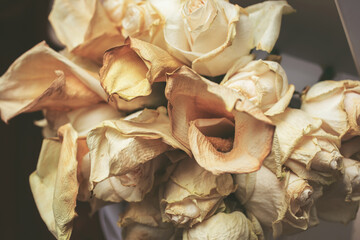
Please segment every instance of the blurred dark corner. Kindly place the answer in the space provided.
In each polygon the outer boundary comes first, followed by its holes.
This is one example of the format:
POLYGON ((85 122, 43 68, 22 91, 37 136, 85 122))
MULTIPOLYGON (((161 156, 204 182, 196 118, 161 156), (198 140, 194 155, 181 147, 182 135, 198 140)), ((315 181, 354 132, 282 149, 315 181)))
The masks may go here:
MULTIPOLYGON (((36 165, 42 142, 41 129, 35 126, 33 122, 42 118, 42 114, 39 112, 35 113, 24 114, 13 119, 7 124, 0 121, 1 184, 0 203, 1 208, 0 221, 0 239, 32 239, 43 240, 55 239, 49 231, 44 223, 41 219, 32 196, 28 179, 30 174, 36 169, 36 165)), ((51 7, 50 0, 0 0, 0 76, 4 73, 13 61, 23 53, 44 39, 51 47, 55 47, 51 42, 47 33, 48 23, 47 17, 51 7)), ((79 216, 75 221, 75 225, 72 239, 103 239, 96 214, 92 219, 87 216, 89 209, 87 205, 79 204, 77 208, 79 216)))

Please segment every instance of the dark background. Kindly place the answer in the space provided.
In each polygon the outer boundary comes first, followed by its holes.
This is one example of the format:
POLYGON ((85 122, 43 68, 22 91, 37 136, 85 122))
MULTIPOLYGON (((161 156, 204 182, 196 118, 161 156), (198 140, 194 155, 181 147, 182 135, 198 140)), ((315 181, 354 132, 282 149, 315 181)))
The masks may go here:
MULTIPOLYGON (((38 111, 37 113, 23 114, 9 121, 8 125, 0 121, 0 159, 1 163, 0 168, 1 173, 0 204, 0 214, 1 218, 0 227, 0 239, 34 239, 43 240, 55 239, 49 231, 44 223, 41 219, 32 196, 28 179, 30 174, 36 169, 36 165, 42 142, 41 129, 33 125, 33 122, 42 118, 42 114, 38 111)), ((2 75, 14 60, 26 51, 44 39, 51 47, 56 48, 47 35, 48 23, 47 17, 50 9, 50 0, 0 0, 0 75, 2 75)), ((87 216, 88 206, 80 203, 76 209, 80 216, 76 219, 72 239, 103 239, 101 231, 99 227, 97 215, 91 219, 87 216)))

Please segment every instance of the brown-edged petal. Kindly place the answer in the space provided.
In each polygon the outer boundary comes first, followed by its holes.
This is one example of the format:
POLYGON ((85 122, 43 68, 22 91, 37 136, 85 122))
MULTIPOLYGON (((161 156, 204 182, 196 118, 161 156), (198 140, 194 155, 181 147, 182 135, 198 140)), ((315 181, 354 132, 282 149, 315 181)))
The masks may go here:
POLYGON ((169 76, 166 89, 166 96, 169 101, 168 106, 171 122, 172 132, 175 138, 190 149, 199 165, 215 174, 219 174, 224 172, 239 173, 255 171, 260 168, 262 162, 270 151, 272 142, 273 128, 269 119, 264 115, 260 109, 256 107, 248 100, 237 92, 224 86, 213 83, 203 78, 192 70, 186 67, 183 67, 178 70, 169 76))
POLYGON ((49 48, 43 41, 22 55, 12 64, 4 75, 0 79, 0 109, 2 119, 6 122, 13 117, 21 113, 47 109, 61 111, 68 111, 77 108, 91 105, 99 102, 106 98, 106 94, 101 87, 98 80, 81 68, 62 55, 49 48))

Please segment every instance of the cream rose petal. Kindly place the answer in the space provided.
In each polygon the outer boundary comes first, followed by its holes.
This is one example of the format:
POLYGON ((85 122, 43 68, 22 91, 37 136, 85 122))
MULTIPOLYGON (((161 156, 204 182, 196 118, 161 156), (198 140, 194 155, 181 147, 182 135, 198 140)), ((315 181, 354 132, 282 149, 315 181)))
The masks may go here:
POLYGON ((279 36, 282 16, 284 14, 290 14, 296 11, 285 1, 267 1, 252 5, 244 9, 249 13, 249 18, 253 25, 254 29, 254 46, 256 46, 256 49, 263 50, 269 52, 272 50, 279 36))
POLYGON ((61 111, 68 111, 77 108, 91 105, 99 102, 106 98, 106 94, 101 87, 99 81, 82 69, 63 56, 50 49, 43 41, 34 47, 17 59, 0 79, 0 94, 1 92, 0 103, 1 117, 6 122, 13 117, 21 113, 46 109, 61 111))
POLYGON ((124 39, 120 32, 117 29, 115 24, 109 19, 103 6, 100 1, 90 0, 91 1, 79 0, 72 1, 66 0, 56 0, 54 3, 49 19, 59 40, 72 52, 78 55, 86 57, 98 62, 101 63, 102 56, 105 50, 123 43, 124 39))
POLYGON ((231 213, 223 213, 221 212, 214 215, 208 219, 198 224, 192 228, 184 230, 183 235, 183 240, 204 240, 208 239, 231 240, 257 240, 258 238, 253 231, 252 223, 250 221, 242 212, 236 211, 231 213))
POLYGON ((64 125, 59 131, 61 141, 49 139, 45 139, 43 145, 38 164, 37 169, 30 177, 30 186, 40 213, 48 228, 57 239, 69 239, 72 231, 72 221, 76 215, 75 211, 76 201, 79 185, 77 177, 78 165, 77 156, 78 152, 77 139, 77 135, 70 125, 64 125))
POLYGON ((182 65, 177 60, 172 57, 165 51, 156 46, 134 38, 129 38, 123 46, 111 49, 104 54, 104 64, 100 72, 101 84, 111 99, 116 95, 122 99, 129 101, 137 97, 150 95, 152 91, 151 86, 154 82, 161 82, 165 81, 165 73, 171 73, 182 65))
POLYGON ((202 78, 193 71, 186 67, 183 67, 168 77, 167 85, 165 94, 169 101, 168 106, 173 136, 184 145, 190 148, 195 158, 199 165, 215 174, 226 172, 238 173, 255 171, 260 168, 263 160, 269 152, 271 147, 273 128, 270 121, 265 116, 262 112, 241 95, 234 91, 226 87, 211 82, 202 78), (222 132, 222 128, 227 129, 222 132))
POLYGON ((216 176, 202 168, 191 158, 181 160, 174 170, 164 188, 161 203, 162 212, 164 221, 170 221, 180 226, 192 226, 197 223, 202 221, 212 215, 222 201, 223 197, 229 195, 235 188, 231 175, 227 174, 216 176))
POLYGON ((301 109, 313 116, 323 120, 323 128, 330 133, 338 136, 344 140, 348 139, 360 133, 360 129, 358 124, 360 116, 358 108, 359 108, 359 103, 358 105, 360 90, 360 82, 351 80, 344 80, 340 81, 323 81, 316 84, 303 93, 301 109))

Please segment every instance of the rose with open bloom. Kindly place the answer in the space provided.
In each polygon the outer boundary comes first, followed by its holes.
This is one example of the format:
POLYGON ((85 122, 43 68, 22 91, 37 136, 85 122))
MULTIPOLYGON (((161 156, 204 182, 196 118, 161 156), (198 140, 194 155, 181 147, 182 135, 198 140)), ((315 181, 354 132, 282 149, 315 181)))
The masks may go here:
POLYGON ((323 120, 323 128, 330 133, 336 135, 345 140, 360 134, 360 82, 351 80, 344 80, 340 81, 323 81, 316 84, 304 92, 301 109, 313 116, 323 120))
POLYGON ((264 60, 250 61, 252 56, 247 56, 239 59, 229 70, 221 83, 223 85, 233 89, 241 93, 262 110, 268 117, 283 112, 290 102, 294 91, 294 85, 289 85, 286 74, 284 70, 279 63, 271 61, 262 61, 264 60))
MULTIPOLYGON (((251 49, 255 47, 270 52, 272 49, 279 34, 282 13, 289 13, 294 10, 284 1, 269 1, 251 6, 245 9, 243 9, 224 0, 190 0, 183 3, 180 10, 167 18, 164 32, 165 40, 169 48, 170 53, 191 67, 200 74, 210 76, 214 76, 225 74, 235 60, 243 56, 249 54, 251 49)), ((180 4, 177 0, 172 2, 180 4)))

